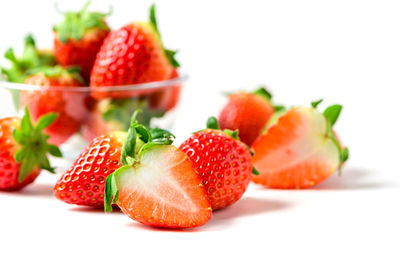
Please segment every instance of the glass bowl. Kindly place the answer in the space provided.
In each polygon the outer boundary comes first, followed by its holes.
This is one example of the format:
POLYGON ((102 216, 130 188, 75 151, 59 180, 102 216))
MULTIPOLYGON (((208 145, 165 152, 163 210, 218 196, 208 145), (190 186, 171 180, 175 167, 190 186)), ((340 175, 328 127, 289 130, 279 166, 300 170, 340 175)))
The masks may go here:
MULTIPOLYGON (((132 113, 138 109, 142 110, 137 117, 138 121, 147 126, 169 129, 173 126, 176 111, 184 84, 188 77, 184 75, 177 78, 166 80, 139 84, 107 87, 46 87, 0 81, 0 90, 6 90, 11 94, 16 113, 22 115, 25 107, 29 109, 32 118, 35 122, 40 116, 50 112, 55 112, 58 116, 55 122, 44 131, 50 136, 49 142, 60 146, 66 156, 75 155, 91 140, 97 136, 112 131, 124 131, 128 129, 132 113)), ((0 114, 2 118, 4 114, 0 114)))

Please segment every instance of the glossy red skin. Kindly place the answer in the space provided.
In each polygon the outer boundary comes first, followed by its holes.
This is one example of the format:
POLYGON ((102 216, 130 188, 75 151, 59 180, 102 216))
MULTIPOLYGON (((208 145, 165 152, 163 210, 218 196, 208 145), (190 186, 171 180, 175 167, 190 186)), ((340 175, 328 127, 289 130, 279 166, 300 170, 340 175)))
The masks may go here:
POLYGON ((194 165, 204 185, 213 210, 224 208, 234 203, 241 198, 247 188, 251 178, 252 166, 250 152, 244 144, 230 137, 222 131, 208 129, 203 131, 195 133, 191 137, 181 144, 180 149, 185 152, 194 165))
POLYGON ((67 89, 59 90, 52 88, 57 86, 68 87, 73 87, 82 86, 82 84, 70 77, 47 77, 43 74, 39 74, 28 77, 25 84, 39 85, 50 89, 37 91, 21 91, 20 98, 20 103, 21 107, 25 107, 27 105, 33 120, 36 121, 43 115, 54 111, 58 116, 55 122, 43 131, 49 135, 50 135, 49 143, 60 145, 66 141, 80 129, 81 124, 85 119, 88 113, 85 103, 86 98, 88 98, 88 94, 84 92, 68 92, 67 89))
POLYGON ((142 83, 165 80, 171 76, 173 68, 166 57, 162 47, 155 37, 155 33, 143 25, 133 23, 125 26, 118 30, 111 32, 105 40, 100 50, 97 55, 96 60, 91 73, 90 85, 92 88, 92 95, 95 99, 109 98, 126 98, 148 93, 147 91, 140 92, 134 91, 102 91, 93 89, 95 87, 99 87, 119 85, 126 85, 142 83))
POLYGON ((31 173, 27 176, 25 178, 21 184, 18 180, 19 176, 20 164, 15 161, 14 156, 15 152, 18 150, 19 146, 15 141, 12 136, 13 130, 20 127, 21 119, 14 117, 9 117, 7 118, 0 119, 0 190, 7 191, 13 191, 21 189, 31 183, 35 181, 41 170, 39 168, 35 167, 31 173))
POLYGON ((269 101, 261 97, 251 93, 240 92, 230 95, 228 102, 221 111, 218 119, 221 129, 239 130, 239 136, 242 142, 246 143, 250 147, 256 139, 261 133, 267 124, 274 112, 274 110, 269 101))
POLYGON ((66 43, 63 43, 58 37, 58 35, 55 31, 54 46, 54 54, 57 61, 60 65, 65 66, 79 66, 81 69, 81 73, 85 80, 89 82, 91 71, 93 66, 98 52, 104 40, 110 32, 109 30, 99 29, 90 30, 79 40, 68 39, 66 43))
MULTIPOLYGON (((151 94, 149 97, 149 103, 150 107, 154 109, 159 110, 169 111, 173 109, 177 106, 181 92, 182 85, 178 84, 173 86, 164 87, 151 94)), ((175 68, 170 78, 168 79, 174 79, 179 77, 179 73, 175 68)))
POLYGON ((94 139, 84 150, 69 169, 57 182, 54 188, 54 195, 59 199, 67 203, 71 204, 102 207, 104 206, 104 197, 105 181, 108 175, 113 172, 121 166, 120 160, 122 144, 125 137, 122 133, 114 132, 109 134, 100 136, 94 139))

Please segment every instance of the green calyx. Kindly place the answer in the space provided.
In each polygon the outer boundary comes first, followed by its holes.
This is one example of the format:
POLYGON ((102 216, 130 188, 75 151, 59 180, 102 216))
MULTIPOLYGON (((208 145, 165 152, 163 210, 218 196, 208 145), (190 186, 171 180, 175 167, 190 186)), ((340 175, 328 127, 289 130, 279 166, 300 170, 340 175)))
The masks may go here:
POLYGON ((139 123, 136 119, 141 110, 136 110, 132 115, 129 129, 121 151, 121 163, 123 166, 107 177, 105 188, 104 209, 106 213, 112 211, 112 204, 116 203, 118 199, 118 190, 115 183, 115 176, 117 176, 120 171, 128 167, 134 166, 140 162, 141 155, 146 151, 151 148, 158 145, 171 145, 175 137, 173 134, 166 130, 157 128, 150 129, 139 123))
MULTIPOLYGON (((339 174, 341 174, 342 167, 344 163, 348 160, 349 156, 349 150, 347 147, 343 147, 337 138, 333 130, 333 127, 337 121, 341 113, 343 107, 340 105, 335 104, 330 106, 326 108, 323 114, 326 119, 328 125, 327 129, 327 135, 333 142, 337 148, 339 152, 339 174)), ((316 109, 323 101, 322 99, 311 103, 311 106, 316 109)))
POLYGON ((48 113, 40 118, 36 125, 33 124, 28 109, 25 107, 25 114, 21 121, 21 128, 13 130, 13 136, 15 140, 21 147, 14 155, 16 161, 21 164, 19 175, 19 183, 23 182, 25 178, 29 175, 36 166, 42 169, 48 170, 49 172, 54 173, 54 169, 50 164, 48 157, 48 154, 58 157, 62 157, 62 154, 58 147, 47 142, 49 136, 43 133, 42 131, 55 121, 58 116, 54 113, 48 113))
POLYGON ((91 2, 90 0, 86 2, 86 3, 80 11, 76 12, 71 12, 73 11, 63 13, 64 15, 64 20, 53 28, 54 31, 57 32, 59 40, 65 44, 69 39, 76 40, 80 40, 88 30, 97 29, 110 30, 104 19, 112 13, 112 9, 111 6, 108 13, 93 12, 89 12, 88 8, 91 2))
POLYGON ((86 84, 83 78, 80 73, 80 68, 75 66, 67 67, 63 67, 58 65, 56 66, 44 66, 36 68, 34 68, 27 72, 27 74, 32 75, 39 74, 41 73, 47 77, 52 78, 56 77, 67 76, 71 77, 82 84, 86 84))
POLYGON ((19 57, 16 56, 14 51, 11 47, 5 52, 4 56, 10 63, 10 68, 1 68, 1 73, 5 75, 6 79, 11 82, 22 83, 25 81, 29 74, 29 70, 43 66, 53 66, 55 63, 55 58, 51 52, 43 52, 38 50, 35 43, 33 36, 29 34, 25 38, 24 48, 21 56, 19 57))
POLYGON ((272 99, 273 97, 271 93, 264 87, 260 87, 251 93, 253 93, 253 94, 263 98, 264 99, 270 103, 272 103, 271 104, 275 112, 281 112, 282 110, 286 110, 286 108, 282 105, 272 105, 273 104, 272 99))
POLYGON ((164 50, 165 55, 169 61, 171 65, 175 68, 176 68, 180 67, 180 63, 176 60, 176 57, 177 51, 168 49, 166 49, 163 45, 160 32, 159 33, 158 25, 156 17, 156 9, 154 3, 150 8, 149 22, 157 34, 161 44, 164 50))
MULTIPOLYGON (((218 130, 220 130, 219 124, 217 119, 213 116, 211 117, 209 117, 207 121, 207 129, 218 130)), ((239 141, 240 143, 239 130, 236 130, 234 131, 227 129, 225 129, 222 131, 233 139, 239 141)), ((255 167, 256 166, 253 166, 252 173, 255 175, 259 175, 259 173, 255 167)), ((250 147, 248 147, 245 143, 241 143, 246 146, 252 157, 254 154, 250 147)))

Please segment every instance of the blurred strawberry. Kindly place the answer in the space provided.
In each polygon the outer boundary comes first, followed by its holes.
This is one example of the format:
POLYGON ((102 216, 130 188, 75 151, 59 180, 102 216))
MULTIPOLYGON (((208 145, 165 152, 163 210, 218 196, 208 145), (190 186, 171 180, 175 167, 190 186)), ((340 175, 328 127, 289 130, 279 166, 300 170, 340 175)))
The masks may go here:
POLYGON ((74 87, 83 86, 83 79, 79 74, 79 70, 74 68, 68 69, 57 66, 45 68, 30 76, 26 79, 25 84, 36 85, 43 87, 41 90, 29 91, 21 91, 20 102, 22 106, 27 106, 32 115, 34 121, 38 120, 39 117, 50 112, 55 112, 58 116, 55 122, 44 131, 50 135, 50 142, 58 145, 63 143, 70 137, 79 130, 81 124, 88 114, 85 105, 85 99, 89 96, 84 92, 74 91, 74 87))
POLYGON ((158 28, 155 13, 155 6, 153 5, 150 10, 150 21, 145 23, 131 23, 115 31, 111 32, 104 42, 97 56, 92 72, 90 82, 92 89, 92 96, 97 99, 108 98, 125 98, 150 93, 146 90, 140 92, 127 90, 123 91, 112 91, 107 89, 107 86, 126 85, 165 80, 171 77, 174 68, 179 67, 179 63, 174 58, 176 52, 164 48, 158 28), (95 87, 104 87, 102 88, 93 88, 95 87))
POLYGON ((109 15, 101 13, 87 11, 91 1, 87 1, 83 8, 78 12, 66 12, 64 15, 64 20, 59 24, 54 27, 54 53, 57 60, 62 66, 80 66, 82 76, 88 81, 90 78, 91 71, 97 54, 104 40, 110 31, 108 26, 105 21, 105 17, 109 15))

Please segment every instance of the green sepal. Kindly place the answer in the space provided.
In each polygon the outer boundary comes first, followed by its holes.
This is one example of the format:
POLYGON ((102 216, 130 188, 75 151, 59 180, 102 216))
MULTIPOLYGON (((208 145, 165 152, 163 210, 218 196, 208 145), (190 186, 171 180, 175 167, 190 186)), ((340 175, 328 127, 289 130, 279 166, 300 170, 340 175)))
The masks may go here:
POLYGON ((333 105, 326 108, 326 109, 323 114, 324 114, 325 118, 327 119, 331 126, 332 127, 334 126, 336 122, 340 115, 342 108, 342 106, 340 105, 333 105))
POLYGON ((118 192, 115 181, 114 176, 115 171, 114 173, 111 173, 106 179, 104 195, 104 210, 107 214, 108 213, 112 211, 112 204, 114 204, 117 202, 118 198, 118 192))
POLYGON ((232 138, 236 140, 239 140, 240 142, 239 134, 239 130, 232 131, 228 129, 224 129, 226 130, 223 130, 225 134, 229 135, 232 138))
POLYGON ((48 154, 58 157, 62 157, 61 151, 55 146, 47 142, 49 136, 41 132, 52 123, 53 123, 57 116, 55 113, 50 113, 41 117, 36 125, 32 122, 29 111, 26 106, 25 110, 25 114, 22 118, 20 128, 13 131, 13 137, 20 147, 14 155, 16 162, 20 163, 19 175, 18 179, 20 183, 30 174, 35 167, 54 173, 54 169, 50 164, 48 157, 48 154))
POLYGON ((133 113, 130 126, 128 130, 127 136, 124 142, 121 153, 121 161, 122 165, 131 165, 134 158, 135 152, 136 142, 137 136, 136 127, 138 123, 137 124, 136 118, 137 114, 141 111, 138 110, 133 113))
POLYGON ((315 101, 311 103, 311 106, 316 109, 317 107, 318 109, 318 107, 323 101, 323 99, 322 99, 315 101))
MULTIPOLYGON (((327 135, 329 139, 331 139, 337 148, 339 153, 339 164, 338 169, 340 175, 341 173, 343 164, 348 160, 349 156, 349 149, 346 147, 343 148, 341 144, 337 138, 333 130, 333 127, 337 121, 341 113, 343 107, 340 105, 336 104, 330 106, 326 108, 323 114, 326 119, 327 125, 327 135)), ((317 109, 318 105, 322 102, 322 98, 321 100, 313 102, 312 103, 312 107, 317 109)))
POLYGON ((141 111, 137 109, 133 114, 131 118, 131 124, 126 138, 122 148, 121 155, 121 161, 122 165, 132 165, 139 160, 142 152, 155 145, 170 145, 173 143, 175 136, 171 133, 169 131, 157 128, 151 129, 150 130, 146 127, 138 122, 136 118, 141 111))
POLYGON ((150 25, 154 28, 155 31, 158 35, 159 39, 164 51, 164 53, 171 65, 176 68, 180 67, 180 63, 177 61, 175 57, 178 51, 167 49, 164 46, 162 42, 161 35, 159 31, 156 15, 156 8, 154 3, 152 6, 151 4, 149 15, 149 21, 150 25))
POLYGON ((256 169, 254 165, 253 164, 252 173, 252 174, 257 175, 259 175, 260 174, 258 170, 256 169))
POLYGON ((19 83, 23 83, 29 75, 29 71, 36 68, 43 66, 51 66, 55 64, 55 59, 53 54, 46 52, 42 52, 37 49, 33 36, 29 34, 25 38, 25 43, 22 55, 21 57, 17 57, 14 52, 14 51, 11 47, 5 52, 4 57, 11 63, 9 68, 2 68, 1 71, 6 77, 8 81, 13 82, 19 83))
POLYGON ((259 88, 254 91, 253 90, 253 94, 257 95, 267 100, 267 101, 271 101, 272 99, 272 95, 265 87, 261 87, 259 88))
POLYGON ((213 117, 209 117, 207 121, 206 127, 209 129, 219 130, 220 129, 218 121, 216 118, 217 117, 211 116, 213 117))
POLYGON ((66 43, 69 39, 76 40, 80 40, 88 30, 94 29, 98 29, 109 30, 109 28, 104 21, 105 17, 109 16, 112 12, 112 8, 110 6, 110 10, 108 13, 90 12, 87 10, 91 2, 90 0, 85 3, 85 4, 81 10, 77 12, 64 12, 64 20, 59 24, 54 26, 53 30, 58 33, 58 37, 61 42, 66 43))

